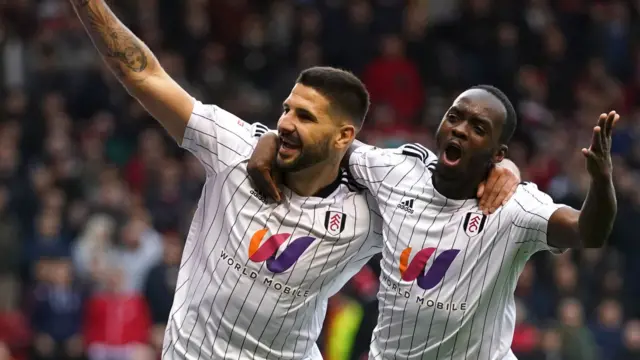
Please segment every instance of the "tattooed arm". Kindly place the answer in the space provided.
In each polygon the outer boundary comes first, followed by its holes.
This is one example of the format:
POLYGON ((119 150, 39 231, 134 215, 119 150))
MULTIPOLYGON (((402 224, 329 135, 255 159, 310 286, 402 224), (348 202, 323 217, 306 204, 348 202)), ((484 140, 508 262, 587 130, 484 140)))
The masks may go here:
POLYGON ((69 0, 86 30, 104 60, 110 69, 131 95, 137 99, 153 117, 157 119, 180 145, 194 105, 194 99, 183 89, 164 71, 156 58, 146 45, 122 24, 103 0, 69 0))

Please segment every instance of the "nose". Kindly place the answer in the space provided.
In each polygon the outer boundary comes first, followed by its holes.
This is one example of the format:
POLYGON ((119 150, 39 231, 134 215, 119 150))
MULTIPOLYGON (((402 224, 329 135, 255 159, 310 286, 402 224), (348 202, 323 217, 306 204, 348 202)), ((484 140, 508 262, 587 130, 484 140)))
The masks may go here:
POLYGON ((290 112, 287 114, 283 114, 279 120, 277 125, 279 133, 291 133, 295 131, 295 129, 294 120, 290 114, 292 113, 290 112))
POLYGON ((454 137, 464 140, 467 140, 467 121, 463 121, 458 124, 452 128, 451 132, 454 137))

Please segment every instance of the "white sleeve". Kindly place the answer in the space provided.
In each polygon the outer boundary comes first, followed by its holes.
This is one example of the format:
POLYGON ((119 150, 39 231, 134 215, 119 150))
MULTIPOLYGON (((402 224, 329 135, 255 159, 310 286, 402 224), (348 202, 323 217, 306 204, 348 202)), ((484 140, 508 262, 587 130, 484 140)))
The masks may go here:
POLYGON ((404 161, 407 156, 413 158, 426 164, 431 164, 436 160, 436 156, 430 151, 420 144, 406 144, 398 148, 392 149, 383 149, 368 145, 363 145, 359 147, 350 155, 349 162, 349 171, 354 180, 359 184, 368 188, 371 192, 376 193, 378 188, 392 169, 404 161))
POLYGON ((551 216, 557 209, 566 205, 554 203, 551 197, 538 189, 536 185, 532 183, 524 183, 519 186, 513 199, 516 214, 513 219, 513 226, 518 229, 518 233, 516 242, 519 244, 527 244, 532 247, 532 253, 545 250, 560 253, 566 250, 553 247, 548 244, 547 239, 547 233, 548 223, 551 216))
POLYGON ((181 147, 191 152, 198 158, 205 168, 208 175, 215 174, 223 170, 232 163, 240 159, 250 156, 258 137, 269 130, 262 124, 256 123, 252 125, 247 123, 236 116, 214 105, 205 105, 196 100, 191 117, 185 130, 181 147))

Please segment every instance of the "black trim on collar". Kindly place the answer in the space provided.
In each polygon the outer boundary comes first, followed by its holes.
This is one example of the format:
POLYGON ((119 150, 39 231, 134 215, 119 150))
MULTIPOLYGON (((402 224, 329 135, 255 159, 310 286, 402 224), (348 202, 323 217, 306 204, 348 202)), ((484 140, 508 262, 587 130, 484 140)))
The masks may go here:
POLYGON ((342 173, 338 173, 338 174, 335 180, 331 183, 325 187, 321 189, 312 196, 316 197, 326 198, 330 195, 341 185, 342 181, 342 173))

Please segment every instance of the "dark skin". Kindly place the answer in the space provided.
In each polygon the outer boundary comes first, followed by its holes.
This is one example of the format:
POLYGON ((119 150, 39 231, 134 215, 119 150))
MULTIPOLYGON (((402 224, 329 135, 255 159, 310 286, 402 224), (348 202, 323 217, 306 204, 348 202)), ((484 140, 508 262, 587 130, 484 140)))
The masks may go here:
POLYGON ((484 90, 474 89, 465 92, 458 97, 445 115, 436 133, 436 138, 438 153, 438 162, 434 176, 434 185, 440 193, 452 199, 464 199, 473 198, 479 185, 486 177, 490 169, 495 165, 503 161, 508 149, 506 145, 501 143, 499 139, 506 117, 506 110, 503 104, 494 96, 484 90), (444 159, 448 145, 462 149, 459 162, 453 166, 448 166, 444 159))
MULTIPOLYGON (((439 192, 450 198, 473 198, 475 189, 483 180, 490 166, 503 160, 508 147, 500 140, 506 117, 506 110, 500 101, 488 92, 478 89, 472 89, 461 94, 447 112, 436 134, 438 150, 438 165, 434 174, 434 184, 439 192), (460 161, 454 166, 448 166, 445 160, 447 148, 452 142, 463 149, 460 161)), ((615 192, 612 180, 612 165, 610 152, 612 129, 620 117, 613 111, 608 114, 601 114, 597 124, 594 128, 591 147, 582 150, 591 179, 591 185, 581 211, 562 206, 553 213, 549 220, 547 235, 548 244, 558 248, 597 248, 603 246, 611 232, 617 209, 615 192)))

